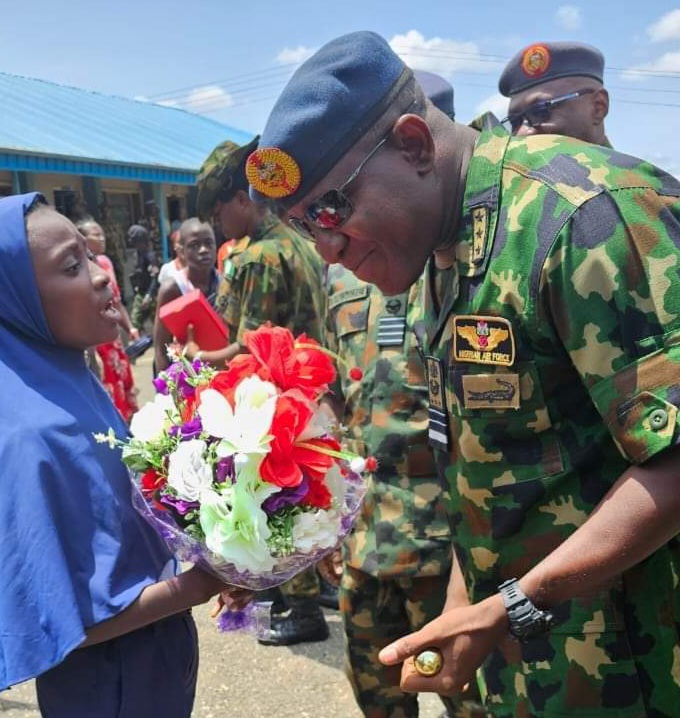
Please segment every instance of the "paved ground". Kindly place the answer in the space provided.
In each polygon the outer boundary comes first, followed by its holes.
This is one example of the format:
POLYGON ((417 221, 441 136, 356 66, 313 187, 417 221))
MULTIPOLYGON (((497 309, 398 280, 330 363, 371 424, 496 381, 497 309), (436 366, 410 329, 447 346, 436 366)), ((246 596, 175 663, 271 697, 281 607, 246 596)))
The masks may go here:
MULTIPOLYGON (((282 648, 260 646, 252 635, 238 633, 224 634, 219 632, 208 615, 208 606, 201 606, 194 610, 201 643, 201 661, 194 718, 361 718, 361 713, 357 708, 342 669, 342 627, 338 614, 330 609, 325 612, 332 633, 328 641, 282 648)), ((33 682, 28 682, 0 695, 0 715, 9 718, 39 718, 33 682)), ((151 397, 151 350, 135 364, 135 373, 140 393, 140 405, 151 397)), ((421 718, 434 718, 440 715, 442 707, 435 695, 423 695, 421 699, 421 718)))

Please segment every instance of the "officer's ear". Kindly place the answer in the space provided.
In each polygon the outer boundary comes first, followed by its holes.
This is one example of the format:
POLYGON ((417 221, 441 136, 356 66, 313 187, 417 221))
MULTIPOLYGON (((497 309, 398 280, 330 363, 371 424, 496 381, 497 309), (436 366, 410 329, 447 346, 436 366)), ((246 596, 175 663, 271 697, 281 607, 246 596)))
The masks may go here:
POLYGON ((596 124, 601 124, 604 120, 608 113, 609 107, 609 96, 607 91, 605 88, 601 88, 594 93, 592 102, 593 112, 593 118, 596 124))
POLYGON ((409 164, 416 168, 419 174, 424 175, 432 170, 434 158, 434 141, 427 122, 420 116, 413 114, 405 114, 398 118, 392 128, 391 143, 398 149, 409 164))

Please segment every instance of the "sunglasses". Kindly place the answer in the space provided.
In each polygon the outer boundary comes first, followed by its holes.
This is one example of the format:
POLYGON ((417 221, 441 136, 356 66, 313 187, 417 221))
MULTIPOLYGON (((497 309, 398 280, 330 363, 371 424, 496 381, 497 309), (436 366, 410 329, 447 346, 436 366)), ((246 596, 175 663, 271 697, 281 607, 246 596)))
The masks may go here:
POLYGON ((521 112, 510 114, 500 122, 509 127, 514 134, 525 124, 533 128, 545 123, 549 122, 554 107, 565 102, 579 98, 583 95, 595 92, 594 88, 586 88, 550 99, 537 102, 529 106, 521 112))
POLYGON ((329 190, 310 204, 306 209, 302 219, 290 216, 288 218, 289 225, 305 238, 315 241, 314 227, 328 231, 334 231, 343 225, 350 217, 353 211, 352 203, 345 193, 348 187, 356 178, 365 165, 388 140, 389 135, 382 138, 375 147, 371 150, 343 183, 338 188, 329 190))

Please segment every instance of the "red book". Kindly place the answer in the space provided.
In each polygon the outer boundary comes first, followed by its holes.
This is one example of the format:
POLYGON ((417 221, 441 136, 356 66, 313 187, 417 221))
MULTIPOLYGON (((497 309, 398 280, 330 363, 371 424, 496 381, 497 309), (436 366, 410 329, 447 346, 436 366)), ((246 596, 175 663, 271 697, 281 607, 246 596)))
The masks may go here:
POLYGON ((210 351, 226 347, 229 343, 228 330, 220 317, 214 310, 199 289, 195 289, 190 292, 161 306, 159 312, 159 317, 165 326, 181 344, 185 343, 187 335, 187 326, 192 323, 193 327, 194 340, 202 350, 210 351))

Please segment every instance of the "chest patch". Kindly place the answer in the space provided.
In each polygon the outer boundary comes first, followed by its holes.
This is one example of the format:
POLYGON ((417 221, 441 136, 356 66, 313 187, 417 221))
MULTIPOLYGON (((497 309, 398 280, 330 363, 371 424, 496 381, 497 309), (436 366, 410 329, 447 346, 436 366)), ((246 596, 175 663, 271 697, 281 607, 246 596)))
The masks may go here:
POLYGON ((462 377, 463 398, 465 408, 472 409, 490 408, 495 409, 518 409, 520 396, 519 375, 508 373, 493 373, 495 374, 467 375, 462 377))
POLYGON ((479 316, 454 316, 453 343, 453 360, 457 362, 465 362, 483 364, 511 366, 515 361, 515 343, 512 325, 507 319, 497 317, 479 316))

